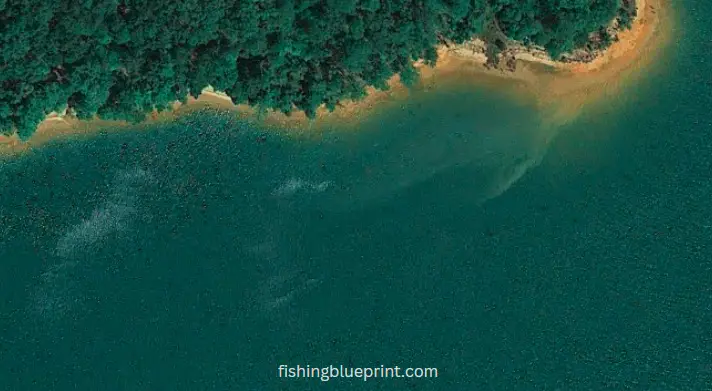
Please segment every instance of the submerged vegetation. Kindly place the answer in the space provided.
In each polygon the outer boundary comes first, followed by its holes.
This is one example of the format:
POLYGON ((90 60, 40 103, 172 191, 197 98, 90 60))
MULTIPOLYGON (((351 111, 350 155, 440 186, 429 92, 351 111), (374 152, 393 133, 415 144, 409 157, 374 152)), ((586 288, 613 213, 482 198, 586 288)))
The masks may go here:
POLYGON ((511 39, 546 48, 553 58, 588 43, 592 34, 603 35, 614 17, 626 25, 635 13, 634 0, 205 0, 166 1, 162 0, 0 0, 0 130, 15 131, 26 140, 49 112, 68 109, 82 120, 97 115, 107 119, 142 120, 147 112, 166 109, 173 102, 195 96, 208 85, 227 93, 234 101, 282 111, 302 110, 311 117, 321 104, 332 110, 344 99, 362 98, 368 85, 383 89, 391 76, 398 73, 405 84, 413 84, 419 77, 412 61, 422 58, 429 65, 436 61, 436 47, 445 42, 459 43, 479 35, 493 48, 489 52, 492 57, 511 39))

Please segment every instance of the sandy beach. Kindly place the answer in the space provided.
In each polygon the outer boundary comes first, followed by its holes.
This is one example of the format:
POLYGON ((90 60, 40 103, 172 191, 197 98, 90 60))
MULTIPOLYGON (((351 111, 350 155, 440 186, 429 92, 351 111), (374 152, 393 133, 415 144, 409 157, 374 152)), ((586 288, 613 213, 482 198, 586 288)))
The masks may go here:
MULTIPOLYGON (((470 53, 460 48, 440 47, 438 64, 433 68, 416 64, 421 73, 421 88, 427 89, 454 83, 495 88, 525 99, 533 99, 540 108, 548 113, 549 119, 553 124, 562 124, 574 119, 583 107, 621 90, 622 86, 644 74, 646 67, 654 63, 657 54, 672 40, 672 22, 666 0, 638 0, 638 14, 631 28, 620 33, 618 41, 613 43, 606 51, 589 63, 568 63, 554 62, 540 54, 516 53, 517 67, 514 72, 485 68, 486 58, 480 53, 470 53)), ((396 102, 408 95, 408 91, 395 76, 389 81, 390 91, 382 91, 370 87, 364 100, 345 102, 332 113, 320 108, 316 120, 308 120, 303 113, 295 113, 290 116, 269 111, 260 119, 270 126, 285 126, 312 131, 337 123, 345 128, 359 123, 361 119, 391 102, 396 102)), ((67 135, 90 134, 99 129, 129 127, 128 123, 120 121, 106 121, 98 119, 85 121, 52 113, 40 125, 36 133, 24 144, 16 137, 0 136, 0 154, 13 154, 37 147, 53 139, 67 135)), ((230 110, 248 118, 254 118, 255 110, 247 105, 234 105, 228 96, 207 87, 197 99, 190 98, 185 106, 177 102, 172 112, 154 113, 147 118, 144 125, 170 120, 185 113, 207 107, 230 110)))

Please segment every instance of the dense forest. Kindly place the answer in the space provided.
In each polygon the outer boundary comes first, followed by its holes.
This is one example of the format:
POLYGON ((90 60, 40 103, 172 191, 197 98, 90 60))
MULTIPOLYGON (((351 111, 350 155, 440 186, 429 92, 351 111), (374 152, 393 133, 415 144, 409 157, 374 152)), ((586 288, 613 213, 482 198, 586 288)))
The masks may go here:
POLYGON ((633 0, 180 0, 0 0, 0 129, 7 132, 15 131, 26 140, 48 112, 70 108, 80 118, 143 119, 148 111, 165 109, 173 102, 198 94, 207 84, 227 93, 234 101, 289 112, 297 108, 312 116, 321 104, 333 110, 340 100, 362 97, 367 84, 383 89, 391 76, 399 73, 406 84, 416 82, 418 75, 412 64, 417 58, 433 64, 436 60, 436 47, 443 42, 461 42, 478 34, 497 49, 511 39, 544 47, 554 57, 586 43, 591 32, 603 31, 617 15, 625 24, 634 13, 633 0))

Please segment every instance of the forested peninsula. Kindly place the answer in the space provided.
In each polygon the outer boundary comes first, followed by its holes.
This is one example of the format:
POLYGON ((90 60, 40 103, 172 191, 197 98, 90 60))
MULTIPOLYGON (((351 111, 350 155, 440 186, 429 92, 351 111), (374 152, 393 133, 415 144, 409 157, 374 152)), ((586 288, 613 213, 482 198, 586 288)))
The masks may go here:
POLYGON ((388 79, 397 74, 403 83, 410 86, 418 80, 417 59, 431 66, 437 61, 437 47, 461 44, 475 37, 483 40, 490 65, 497 66, 502 53, 513 42, 526 47, 541 48, 554 60, 573 61, 572 52, 596 53, 616 39, 613 30, 629 26, 636 13, 635 0, 203 0, 82 0, 78 1, 0 0, 0 130, 5 134, 16 132, 21 139, 28 139, 48 113, 66 110, 80 119, 99 118, 141 121, 149 111, 169 109, 175 101, 185 101, 188 96, 197 96, 207 85, 224 92, 235 102, 288 113, 299 109, 311 117, 321 105, 333 111, 341 101, 364 98, 367 85, 386 90, 388 79))

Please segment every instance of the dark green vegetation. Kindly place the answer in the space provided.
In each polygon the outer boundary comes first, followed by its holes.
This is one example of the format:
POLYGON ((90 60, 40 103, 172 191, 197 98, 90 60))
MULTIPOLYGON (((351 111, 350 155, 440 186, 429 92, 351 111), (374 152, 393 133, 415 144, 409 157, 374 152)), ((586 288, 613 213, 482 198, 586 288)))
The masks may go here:
POLYGON ((443 42, 460 42, 480 34, 500 48, 510 38, 543 46, 554 56, 587 42, 590 33, 603 30, 617 14, 631 15, 630 0, 242 0, 188 0, 184 1, 146 0, 0 0, 0 130, 16 129, 21 138, 28 138, 47 113, 67 107, 83 119, 99 114, 102 118, 139 120, 152 109, 164 110, 170 103, 199 93, 207 84, 228 93, 234 101, 289 112, 295 108, 312 115, 321 104, 333 110, 341 99, 362 97, 367 84, 386 89, 386 80, 399 73, 407 85, 418 78, 411 61, 421 58, 432 64, 436 59, 436 46, 443 42))

